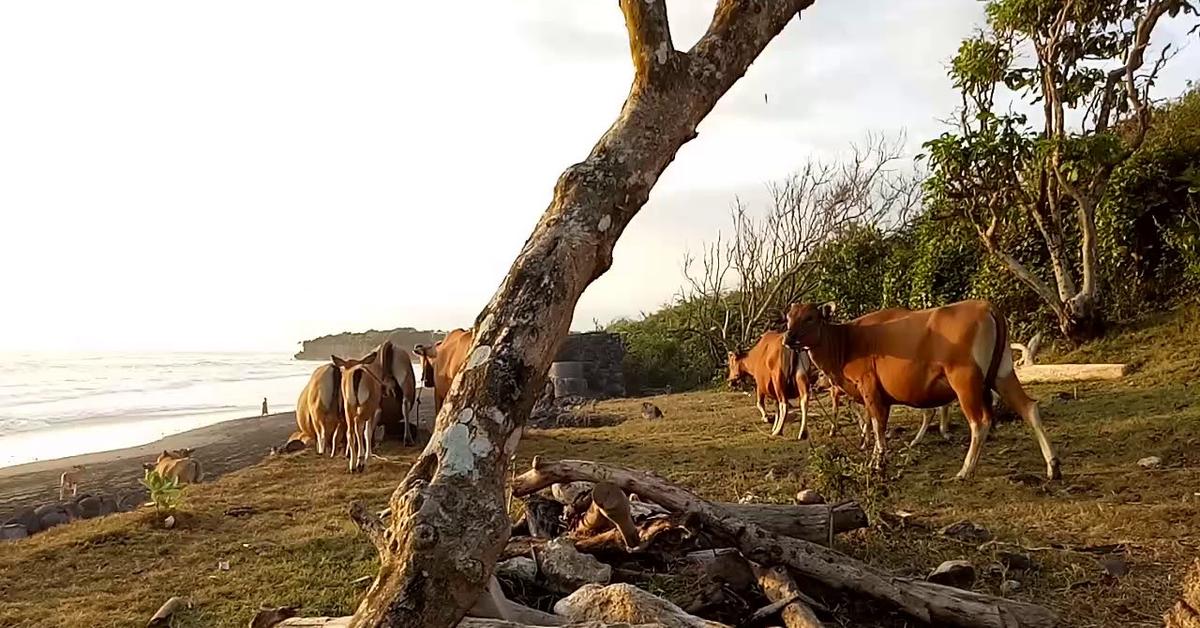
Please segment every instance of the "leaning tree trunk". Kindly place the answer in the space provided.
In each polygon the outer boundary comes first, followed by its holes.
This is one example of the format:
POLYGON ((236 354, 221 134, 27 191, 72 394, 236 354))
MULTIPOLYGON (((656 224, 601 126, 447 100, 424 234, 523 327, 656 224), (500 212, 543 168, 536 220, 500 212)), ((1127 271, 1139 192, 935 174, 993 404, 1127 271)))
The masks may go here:
POLYGON ((583 161, 568 168, 558 180, 551 203, 497 291, 476 320, 474 340, 467 361, 439 413, 433 438, 389 501, 393 518, 387 527, 358 508, 353 516, 380 550, 380 572, 356 611, 352 626, 452 627, 484 590, 510 529, 503 496, 505 471, 557 347, 568 330, 576 302, 586 287, 609 268, 616 240, 647 199, 652 187, 683 144, 696 136, 697 125, 785 25, 814 0, 720 0, 708 30, 688 52, 677 51, 672 44, 664 0, 621 0, 635 71, 632 87, 618 118, 583 161))

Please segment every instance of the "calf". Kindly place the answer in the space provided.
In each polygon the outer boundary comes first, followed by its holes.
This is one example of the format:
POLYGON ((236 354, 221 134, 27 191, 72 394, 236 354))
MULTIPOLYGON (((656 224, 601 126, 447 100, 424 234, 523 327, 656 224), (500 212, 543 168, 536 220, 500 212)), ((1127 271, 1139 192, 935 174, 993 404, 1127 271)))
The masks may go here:
POLYGON ((1038 441, 1050 479, 1061 478, 1059 462, 1042 426, 1036 402, 1027 396, 1015 374, 1005 320, 987 301, 964 301, 942 307, 873 318, 869 315, 840 325, 833 322, 831 304, 792 304, 787 313, 788 325, 785 342, 794 349, 808 349, 814 361, 847 395, 863 403, 871 417, 875 440, 873 462, 880 469, 886 458, 884 433, 892 405, 899 404, 919 408, 937 408, 957 399, 971 429, 971 444, 957 479, 967 479, 974 471, 992 421, 992 389, 1024 418, 1038 441))
POLYGON ((65 497, 66 490, 70 490, 72 496, 76 496, 79 483, 82 479, 86 467, 82 465, 73 465, 71 470, 61 473, 60 480, 59 500, 62 501, 65 497))
POLYGON ((179 485, 200 482, 203 477, 203 472, 199 461, 195 458, 178 456, 178 452, 164 450, 158 457, 152 469, 165 478, 175 478, 179 485))
POLYGON ((734 384, 746 376, 752 377, 756 385, 756 405, 763 421, 769 423, 764 402, 769 396, 777 402, 777 412, 772 431, 773 436, 783 435, 789 407, 787 401, 798 398, 801 412, 801 425, 799 439, 807 438, 807 409, 809 393, 816 379, 816 372, 806 352, 792 350, 783 343, 784 333, 770 331, 763 334, 753 348, 748 351, 732 352, 728 353, 728 383, 734 384))
POLYGON ((378 353, 373 351, 361 360, 349 360, 333 357, 333 362, 341 371, 342 393, 349 459, 349 469, 351 473, 364 471, 372 451, 375 430, 381 406, 384 385, 382 380, 371 367, 378 357, 378 353))

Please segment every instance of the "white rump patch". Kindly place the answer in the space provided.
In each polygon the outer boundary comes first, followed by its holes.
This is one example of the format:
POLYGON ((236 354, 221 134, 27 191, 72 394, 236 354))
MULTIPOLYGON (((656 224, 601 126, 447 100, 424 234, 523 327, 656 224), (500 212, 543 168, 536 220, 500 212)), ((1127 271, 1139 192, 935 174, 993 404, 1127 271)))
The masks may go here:
POLYGON ((465 370, 470 370, 480 365, 486 361, 490 355, 491 351, 490 346, 484 345, 480 345, 472 352, 468 359, 465 370))
POLYGON ((356 393, 357 396, 356 403, 361 406, 371 399, 370 388, 366 380, 369 375, 364 373, 359 382, 356 393))
POLYGON ((977 327, 972 348, 972 356, 978 367, 982 376, 986 377, 993 353, 996 347, 996 336, 997 330, 994 318, 989 314, 985 320, 977 327))

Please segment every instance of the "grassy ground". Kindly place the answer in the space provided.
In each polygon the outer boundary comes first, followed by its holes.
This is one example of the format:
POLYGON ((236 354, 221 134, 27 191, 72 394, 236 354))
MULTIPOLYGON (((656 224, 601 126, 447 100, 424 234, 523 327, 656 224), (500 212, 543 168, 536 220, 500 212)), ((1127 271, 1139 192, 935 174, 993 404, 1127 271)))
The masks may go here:
MULTIPOLYGON (((641 399, 600 403, 593 411, 624 422, 603 427, 534 431, 523 440, 518 467, 525 468, 532 456, 586 458, 651 469, 712 499, 732 500, 750 494, 763 501, 788 501, 799 488, 819 488, 830 497, 853 496, 865 503, 876 525, 840 539, 841 550, 904 575, 922 575, 945 559, 968 558, 980 569, 979 590, 997 593, 1004 578, 1022 582, 1014 597, 1052 606, 1069 626, 1161 625, 1161 616, 1179 594, 1180 578, 1200 552, 1200 416, 1195 378, 1200 369, 1200 311, 1193 307, 1148 320, 1063 357, 1064 361, 1124 361, 1138 369, 1123 382, 1032 387, 1063 463, 1064 481, 1046 484, 1036 478, 1045 470, 1030 432, 1018 422, 998 425, 985 449, 976 480, 965 483, 945 481, 958 469, 965 449, 965 426, 954 416, 955 442, 945 443, 934 433, 913 452, 902 447, 917 423, 917 414, 901 409, 891 423, 908 431, 892 439, 892 465, 885 479, 866 476, 849 428, 831 442, 818 404, 816 444, 796 442, 794 424, 784 439, 770 439, 747 394, 706 391, 654 398, 667 417, 654 423, 639 418, 641 399), (1027 573, 988 573, 998 547, 981 549, 938 536, 936 527, 965 518, 989 528, 999 541, 1032 548, 1037 568, 1027 573), (1095 555, 1079 548, 1113 543, 1131 570, 1121 578, 1106 577, 1095 555), (1141 470, 1135 461, 1151 454, 1164 459, 1160 470, 1141 470), (898 511, 913 513, 902 525, 889 515, 898 511)), ((0 546, 0 626, 139 626, 170 595, 188 595, 196 605, 176 622, 181 626, 240 626, 260 603, 303 605, 305 614, 348 614, 365 586, 351 583, 376 571, 375 551, 346 518, 346 505, 356 498, 381 507, 411 460, 401 452, 385 451, 395 462, 374 464, 366 475, 348 476, 340 464, 305 454, 274 459, 188 490, 177 528, 160 530, 149 513, 130 513, 64 526, 26 540, 0 546), (238 518, 224 513, 234 506, 253 506, 255 514, 238 518)), ((856 625, 904 625, 901 621, 861 607, 853 610, 856 625)))

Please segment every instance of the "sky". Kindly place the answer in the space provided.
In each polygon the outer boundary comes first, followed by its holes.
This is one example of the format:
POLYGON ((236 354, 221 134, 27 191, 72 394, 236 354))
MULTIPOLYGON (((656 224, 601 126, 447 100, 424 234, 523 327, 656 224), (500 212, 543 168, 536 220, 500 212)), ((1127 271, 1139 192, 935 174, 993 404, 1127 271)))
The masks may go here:
MULTIPOLYGON (((496 288, 546 206, 561 170, 582 159, 619 113, 632 75, 622 16, 613 0, 476 0, 453 2, 216 1, 201 3, 63 1, 0 3, 0 344, 0 351, 293 350, 300 339, 349 330, 469 326, 496 288)), ((576 309, 573 330, 652 310, 671 299, 682 282, 681 258, 725 227, 734 196, 761 207, 767 182, 784 177, 810 158, 833 158, 869 132, 906 133, 910 150, 937 133, 957 102, 944 71, 960 40, 982 24, 982 5, 974 0, 819 0, 777 38, 700 126, 698 138, 684 146, 616 247, 613 268, 587 290, 576 309)), ((677 0, 668 4, 676 48, 689 48, 706 27, 716 0, 677 0)), ((1200 46, 1190 46, 1175 59, 1158 85, 1158 94, 1177 94, 1200 62, 1200 46)), ((1161 42, 1185 39, 1185 24, 1161 26, 1161 42)))

